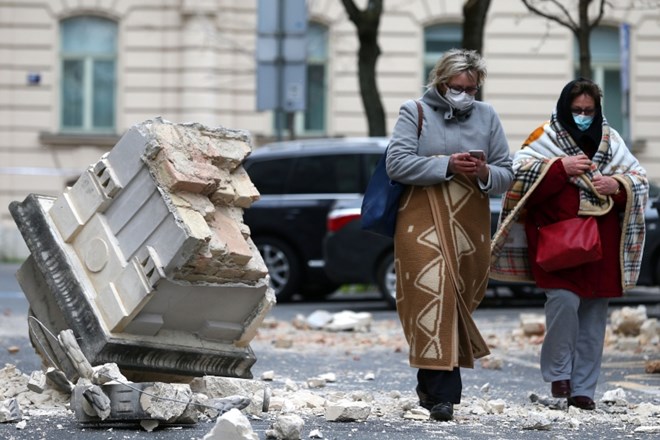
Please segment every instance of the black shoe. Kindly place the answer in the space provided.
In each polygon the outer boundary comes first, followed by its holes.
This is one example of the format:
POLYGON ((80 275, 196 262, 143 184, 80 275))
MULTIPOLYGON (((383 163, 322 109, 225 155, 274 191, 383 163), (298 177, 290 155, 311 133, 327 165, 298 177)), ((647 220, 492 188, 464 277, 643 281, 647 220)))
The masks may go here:
POLYGON ((424 408, 430 411, 435 404, 432 400, 429 395, 420 390, 419 386, 416 387, 416 392, 419 398, 419 405, 424 408))
POLYGON ((575 396, 567 398, 567 402, 568 406, 574 406, 583 410, 594 410, 596 406, 594 401, 590 398, 586 396, 575 396))
POLYGON ((430 417, 435 420, 442 421, 449 421, 453 419, 453 404, 449 402, 442 402, 433 406, 430 410, 430 417))

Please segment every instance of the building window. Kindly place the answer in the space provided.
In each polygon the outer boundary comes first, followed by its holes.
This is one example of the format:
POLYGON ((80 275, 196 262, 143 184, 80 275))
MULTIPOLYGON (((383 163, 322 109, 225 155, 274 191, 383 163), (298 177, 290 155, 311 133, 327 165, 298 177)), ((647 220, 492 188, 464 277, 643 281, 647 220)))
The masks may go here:
POLYGON ((429 75, 431 71, 444 52, 453 48, 460 48, 462 44, 462 25, 458 24, 439 24, 426 27, 424 31, 424 73, 423 84, 427 84, 429 75))
MULTIPOLYGON (((629 137, 627 118, 624 114, 624 97, 622 92, 621 73, 621 65, 619 28, 602 26, 593 29, 590 36, 590 43, 592 78, 603 89, 603 111, 608 123, 622 135, 625 140, 629 137)), ((579 46, 576 38, 574 44, 575 76, 579 78, 579 46)))
POLYGON ((61 127, 62 132, 113 133, 115 128, 116 63, 117 25, 113 21, 98 17, 85 16, 66 19, 61 22, 60 36, 61 52, 61 127))
POLYGON ((306 108, 304 115, 303 127, 305 132, 316 132, 321 133, 326 131, 326 107, 327 85, 326 81, 327 75, 328 53, 328 32, 326 27, 320 24, 312 22, 308 24, 307 35, 307 73, 306 108))

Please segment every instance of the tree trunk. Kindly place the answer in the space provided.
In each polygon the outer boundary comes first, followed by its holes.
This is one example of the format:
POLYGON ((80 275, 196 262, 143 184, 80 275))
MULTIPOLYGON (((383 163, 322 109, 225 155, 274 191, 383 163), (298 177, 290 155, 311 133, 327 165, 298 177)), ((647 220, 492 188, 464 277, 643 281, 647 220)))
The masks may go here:
MULTIPOLYGON (((486 19, 491 0, 467 0, 464 5, 463 10, 463 31, 462 46, 464 49, 475 50, 482 55, 483 51, 483 45, 484 31, 486 19)), ((482 92, 480 89, 475 97, 478 101, 482 99, 482 92)))
POLYGON ((592 0, 580 0, 579 5, 579 28, 576 36, 578 40, 579 52, 579 67, 580 76, 592 80, 590 44, 590 27, 588 13, 588 7, 592 0))
POLYGON ((382 11, 382 0, 369 0, 365 10, 361 11, 356 6, 353 0, 341 0, 350 19, 356 25, 360 46, 358 53, 358 73, 361 97, 363 106, 367 119, 369 136, 386 136, 385 114, 376 80, 376 64, 381 52, 377 42, 379 24, 382 11))

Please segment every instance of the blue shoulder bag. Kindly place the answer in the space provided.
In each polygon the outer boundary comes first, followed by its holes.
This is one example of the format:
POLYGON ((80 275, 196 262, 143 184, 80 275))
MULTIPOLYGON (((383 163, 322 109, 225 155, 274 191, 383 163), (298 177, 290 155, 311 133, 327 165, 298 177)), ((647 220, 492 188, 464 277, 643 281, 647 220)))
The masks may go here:
MULTIPOLYGON (((386 164, 387 148, 385 152, 381 157, 367 186, 363 199, 361 207, 361 223, 362 229, 381 235, 389 237, 393 237, 395 229, 400 197, 405 187, 403 184, 391 180, 387 174, 386 169, 386 164)), ((423 122, 423 109, 420 102, 416 101, 418 112, 417 137, 420 138, 423 122)))

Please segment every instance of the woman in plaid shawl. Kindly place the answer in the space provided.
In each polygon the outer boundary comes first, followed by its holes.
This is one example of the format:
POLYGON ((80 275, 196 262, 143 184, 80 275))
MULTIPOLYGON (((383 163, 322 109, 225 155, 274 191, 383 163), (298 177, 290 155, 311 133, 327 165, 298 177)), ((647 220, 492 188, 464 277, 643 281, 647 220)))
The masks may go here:
POLYGON ((544 381, 550 382, 553 397, 568 397, 568 405, 587 410, 596 408, 593 399, 600 370, 608 310, 608 298, 622 296, 623 290, 635 286, 639 271, 644 240, 644 209, 647 200, 648 184, 645 171, 631 154, 618 133, 609 126, 602 113, 600 88, 590 80, 581 78, 568 83, 562 91, 551 120, 535 130, 514 157, 514 182, 504 198, 499 228, 492 242, 491 277, 499 280, 534 281, 537 286, 546 290, 546 333, 541 352, 541 370, 544 381), (554 271, 546 271, 536 263, 536 257, 539 227, 567 219, 587 215, 596 216, 602 247, 602 256, 600 260, 554 271))

